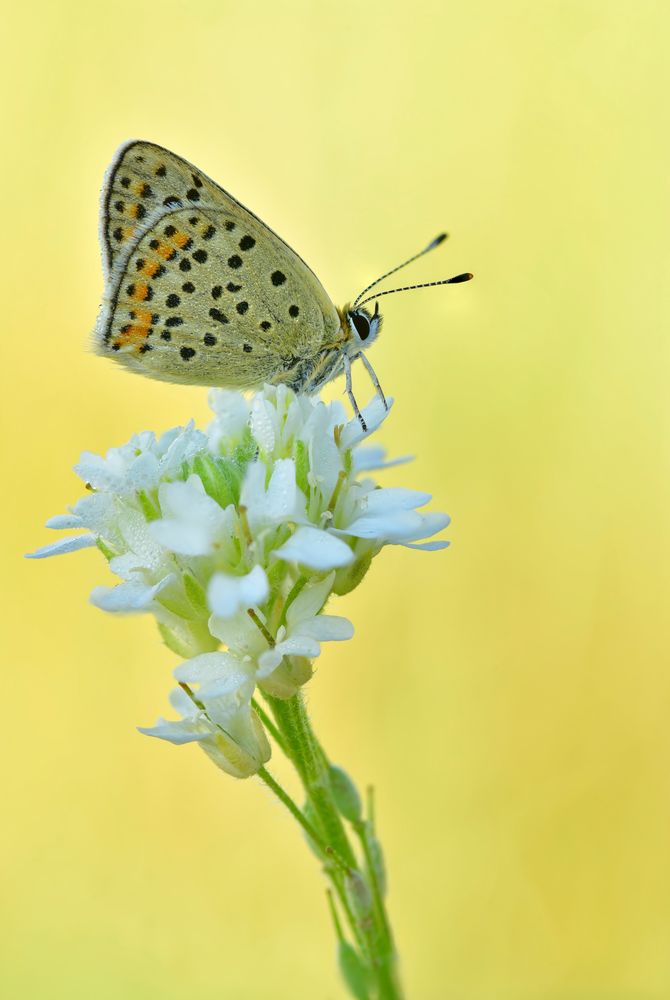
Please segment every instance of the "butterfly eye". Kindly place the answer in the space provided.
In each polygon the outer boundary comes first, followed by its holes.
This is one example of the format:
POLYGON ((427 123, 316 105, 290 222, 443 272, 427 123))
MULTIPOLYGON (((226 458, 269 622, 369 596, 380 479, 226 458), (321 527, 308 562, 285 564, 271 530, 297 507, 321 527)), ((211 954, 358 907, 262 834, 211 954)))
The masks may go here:
POLYGON ((361 313, 357 312, 350 312, 349 317, 354 326, 360 340, 362 341, 366 340, 370 333, 370 323, 368 317, 361 313))

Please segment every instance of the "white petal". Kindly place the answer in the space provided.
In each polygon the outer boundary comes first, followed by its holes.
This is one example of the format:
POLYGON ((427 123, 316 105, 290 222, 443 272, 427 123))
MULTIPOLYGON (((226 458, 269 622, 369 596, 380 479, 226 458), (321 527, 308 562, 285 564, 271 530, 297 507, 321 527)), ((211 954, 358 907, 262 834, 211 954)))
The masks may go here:
MULTIPOLYGON (((248 466, 241 492, 240 504, 247 508, 247 515, 252 531, 267 525, 281 523, 285 521, 297 519, 301 514, 301 510, 295 478, 295 464, 293 459, 279 459, 274 465, 267 492, 265 488, 266 466, 259 459, 248 466)), ((304 498, 300 492, 302 499, 302 507, 304 510, 304 498)))
POLYGON ((170 692, 169 699, 171 705, 186 719, 194 719, 200 715, 200 710, 195 704, 190 696, 180 687, 176 687, 170 692))
POLYGON ((435 540, 423 543, 418 543, 402 542, 398 544, 408 548, 426 551, 435 551, 447 548, 451 543, 448 541, 435 540))
POLYGON ((90 452, 83 452, 78 463, 74 466, 74 470, 81 479, 97 490, 114 490, 122 480, 118 473, 112 471, 103 457, 90 452))
POLYGON ((228 620, 215 615, 211 616, 209 620, 209 631, 218 638, 236 654, 243 656, 255 656, 259 650, 267 649, 267 643, 258 627, 244 610, 228 620))
POLYGON ((331 591, 333 582, 336 574, 332 572, 324 580, 314 584, 309 584, 304 587, 288 608, 286 617, 289 633, 299 622, 303 622, 314 617, 319 613, 331 591))
POLYGON ((209 714, 209 707, 212 701, 228 698, 232 695, 237 695, 238 699, 245 697, 250 698, 254 687, 254 679, 246 675, 238 674, 236 677, 224 675, 201 686, 198 691, 198 697, 205 703, 209 714))
POLYGON ((102 586, 94 588, 90 596, 91 603, 101 609, 111 613, 136 613, 145 611, 151 606, 157 594, 174 580, 174 576, 170 574, 153 586, 148 586, 140 582, 125 582, 112 588, 102 586))
POLYGON ((131 580, 136 578, 143 570, 150 569, 150 567, 145 566, 141 558, 135 552, 127 552, 122 555, 113 557, 109 563, 109 567, 114 574, 125 580, 131 580))
POLYGON ((411 542, 430 537, 445 528, 450 524, 451 520, 450 516, 444 513, 438 512, 429 512, 418 515, 421 523, 417 527, 411 534, 407 534, 397 540, 401 542, 411 542))
POLYGON ((282 642, 277 644, 274 650, 284 656, 304 656, 310 658, 317 657, 320 653, 320 644, 317 640, 307 635, 299 635, 290 636, 282 642))
MULTIPOLYGON (((190 684, 197 684, 201 686, 198 693, 200 697, 206 697, 205 688, 215 683, 219 688, 218 695, 232 693, 248 682, 251 675, 251 667, 228 653, 213 652, 198 655, 183 663, 174 670, 174 675, 177 680, 190 684)), ((210 692, 207 696, 214 697, 214 693, 210 692)))
POLYGON ((357 518, 349 525, 341 529, 334 529, 337 534, 341 534, 368 539, 376 539, 381 541, 392 540, 399 540, 417 529, 421 522, 420 515, 412 511, 399 511, 392 514, 380 515, 372 515, 366 514, 357 518))
POLYGON ((258 659, 258 677, 262 679, 267 676, 280 665, 282 658, 282 653, 275 648, 267 650, 260 655, 258 659))
POLYGON ((65 514, 53 516, 47 521, 45 526, 51 529, 59 530, 68 529, 79 528, 83 527, 81 517, 75 514, 65 514))
POLYGON ((159 468, 160 476, 165 477, 173 475, 178 472, 183 463, 188 461, 200 452, 206 451, 208 443, 206 435, 195 428, 192 420, 184 429, 177 428, 178 433, 172 440, 168 440, 168 436, 164 435, 159 444, 159 450, 164 452, 160 459, 159 468))
POLYGON ((289 638, 278 644, 272 649, 261 654, 258 659, 258 670, 257 675, 260 680, 267 677, 280 663, 284 656, 302 656, 312 659, 320 655, 320 646, 319 642, 307 636, 297 636, 289 638))
POLYGON ((64 554, 82 549, 96 546, 96 540, 94 536, 87 534, 82 535, 67 537, 45 546, 31 553, 26 553, 26 558, 36 559, 45 558, 55 555, 64 554))
POLYGON ((318 528, 309 526, 300 526, 288 540, 278 549, 273 552, 275 556, 286 561, 296 562, 317 570, 329 570, 347 565, 353 561, 354 555, 350 547, 340 539, 318 528))
POLYGON ((120 533, 125 544, 124 548, 133 552, 142 566, 146 567, 157 573, 165 572, 166 554, 164 549, 154 538, 151 532, 151 524, 148 524, 142 513, 123 504, 121 511, 116 519, 115 526, 120 533))
POLYGON ((188 555, 205 555, 210 554, 217 537, 226 535, 229 525, 229 518, 217 502, 207 495, 199 477, 193 475, 185 482, 162 483, 159 490, 159 500, 164 517, 149 524, 149 531, 159 543, 177 554, 188 555))
POLYGON ((382 514, 399 510, 410 510, 426 505, 431 499, 431 495, 427 493, 403 488, 384 488, 371 490, 366 496, 365 501, 367 514, 382 514))
POLYGON ((338 616, 333 616, 324 614, 308 620, 298 625, 296 629, 296 633, 302 636, 308 636, 320 642, 327 641, 341 641, 351 639, 354 633, 353 624, 346 618, 338 616))
POLYGON ((398 543, 412 541, 431 536, 446 527, 450 522, 449 515, 438 513, 420 514, 414 511, 395 511, 385 515, 364 515, 356 519, 348 526, 335 532, 341 534, 384 542, 398 543))
POLYGON ((78 500, 73 509, 73 515, 78 517, 82 525, 97 535, 105 535, 105 531, 115 517, 115 499, 112 495, 105 493, 93 493, 85 496, 78 500))
POLYGON ((290 516, 295 511, 296 499, 295 463, 293 459, 281 459, 275 462, 267 492, 268 512, 273 520, 283 519, 290 516))
POLYGON ((185 720, 176 722, 160 719, 154 727, 138 727, 138 731, 145 735, 165 740, 175 745, 183 745, 205 739, 211 734, 207 730, 203 731, 197 728, 198 724, 189 720, 185 720))
POLYGON ((350 448, 376 431, 386 418, 393 404, 393 398, 387 399, 387 408, 385 408, 379 396, 375 396, 371 402, 362 410, 362 415, 365 421, 367 430, 363 430, 360 420, 356 417, 352 418, 344 428, 340 438, 340 447, 345 448, 350 448))
POLYGON ((381 446, 363 446, 355 449, 353 453, 353 465, 355 470, 361 472, 379 470, 407 463, 413 460, 414 456, 410 455, 401 456, 395 459, 390 460, 386 460, 386 449, 381 446))
POLYGON ((229 618, 233 616, 240 610, 247 609, 263 603, 269 595, 269 585, 265 572, 261 566, 257 564, 247 576, 237 577, 222 573, 217 573, 211 578, 207 593, 208 605, 213 613, 222 618, 229 618))
POLYGON ((127 477, 127 484, 133 491, 148 490, 158 485, 160 475, 158 458, 151 452, 144 452, 133 461, 128 470, 127 477))
POLYGON ((262 453, 269 455, 274 449, 276 441, 273 418, 274 407, 259 394, 254 397, 251 404, 251 425, 252 433, 262 453))
POLYGON ((244 480, 242 485, 240 497, 240 504, 246 507, 248 511, 263 502, 265 494, 266 465, 258 459, 247 466, 244 480))
POLYGON ((209 405, 216 415, 215 419, 207 430, 211 445, 216 440, 217 445, 223 440, 238 439, 242 436, 249 419, 249 405, 246 399, 238 392, 220 389, 212 389, 209 394, 209 405))

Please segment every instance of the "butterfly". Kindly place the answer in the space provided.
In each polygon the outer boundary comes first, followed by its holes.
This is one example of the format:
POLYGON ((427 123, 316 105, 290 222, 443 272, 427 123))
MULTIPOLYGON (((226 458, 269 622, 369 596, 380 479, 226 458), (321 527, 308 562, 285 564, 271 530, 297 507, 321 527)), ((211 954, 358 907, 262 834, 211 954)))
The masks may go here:
POLYGON ((119 148, 107 172, 101 196, 100 236, 106 287, 94 335, 94 350, 141 374, 170 382, 247 389, 283 383, 297 392, 313 393, 344 372, 347 392, 358 419, 365 425, 352 390, 351 363, 360 357, 383 401, 384 396, 373 369, 364 353, 378 336, 382 322, 378 300, 372 313, 364 307, 379 296, 418 287, 469 280, 471 274, 364 296, 382 280, 443 242, 444 233, 420 252, 371 283, 352 303, 337 309, 312 270, 274 231, 195 166, 159 145, 144 141, 130 141, 119 148))

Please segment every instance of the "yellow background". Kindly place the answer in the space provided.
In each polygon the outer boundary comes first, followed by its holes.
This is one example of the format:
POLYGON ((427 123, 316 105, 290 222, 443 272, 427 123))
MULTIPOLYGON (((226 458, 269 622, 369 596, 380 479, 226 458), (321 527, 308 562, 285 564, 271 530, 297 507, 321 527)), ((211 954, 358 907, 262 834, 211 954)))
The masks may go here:
MULTIPOLYGON (((119 0, 109 5, 13 3, 3 29, 2 342, 3 709, 0 985, 9 998, 336 1000, 345 996, 336 975, 321 876, 296 827, 258 783, 227 779, 198 752, 147 741, 134 730, 164 712, 175 658, 161 646, 151 620, 110 618, 86 603, 92 586, 112 581, 95 550, 38 564, 21 554, 54 538, 41 524, 81 495, 72 467, 82 449, 103 451, 138 430, 207 419, 206 391, 153 383, 122 372, 86 350, 102 288, 96 236, 98 190, 113 149, 127 137, 146 137, 187 156, 253 208, 305 256, 338 302, 446 227, 453 239, 405 276, 424 280, 472 269, 474 283, 386 299, 386 329, 372 356, 384 388, 398 401, 381 437, 394 453, 415 452, 416 464, 387 474, 385 481, 429 490, 454 519, 446 553, 386 550, 361 589, 337 604, 357 625, 353 642, 326 649, 308 693, 315 723, 335 759, 378 790, 379 819, 391 874, 391 902, 409 1000, 637 1000, 670 996, 668 724, 670 217, 668 174, 668 5, 654 2, 427 2, 252 3, 119 0)), ((355 375, 360 397, 369 394, 363 369, 355 375)))

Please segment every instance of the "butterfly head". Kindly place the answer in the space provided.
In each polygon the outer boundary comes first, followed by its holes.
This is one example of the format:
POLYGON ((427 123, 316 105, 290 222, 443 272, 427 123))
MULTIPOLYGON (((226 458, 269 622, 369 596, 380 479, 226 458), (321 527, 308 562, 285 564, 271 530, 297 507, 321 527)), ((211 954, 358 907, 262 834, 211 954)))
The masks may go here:
POLYGON ((368 348, 378 336, 382 323, 382 318, 379 312, 379 304, 375 303, 374 314, 364 307, 345 307, 344 311, 349 333, 348 343, 354 354, 368 348))

